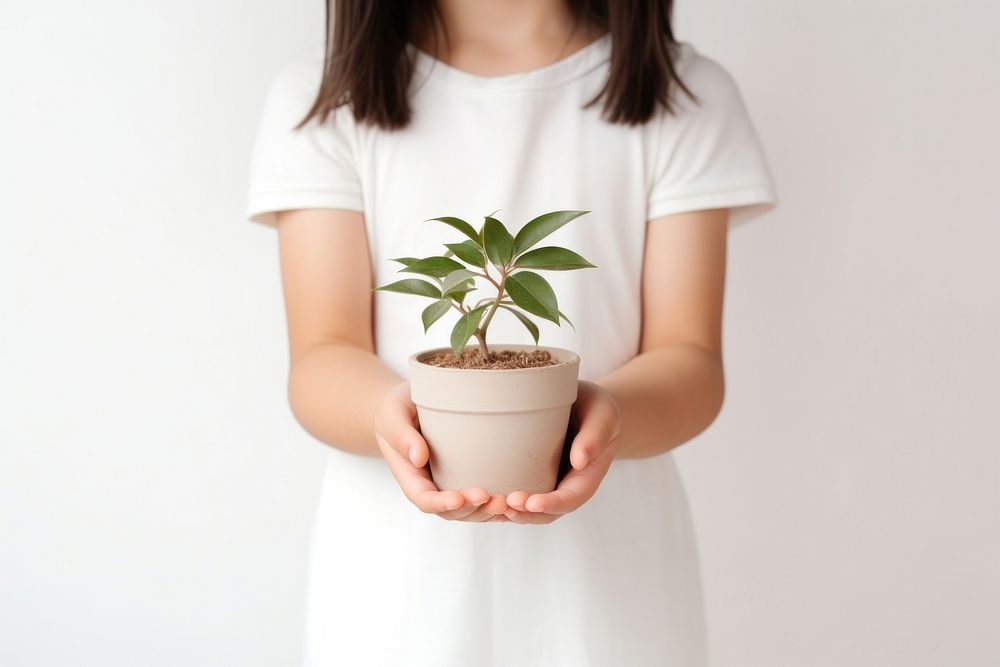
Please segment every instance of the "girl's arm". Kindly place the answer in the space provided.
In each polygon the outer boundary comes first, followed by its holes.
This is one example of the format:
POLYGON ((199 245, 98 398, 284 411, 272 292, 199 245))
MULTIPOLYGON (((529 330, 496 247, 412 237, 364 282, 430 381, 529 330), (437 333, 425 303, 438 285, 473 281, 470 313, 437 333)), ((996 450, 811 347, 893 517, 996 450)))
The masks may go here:
POLYGON ((615 458, 642 458, 665 452, 697 435, 712 422, 721 408, 724 387, 721 354, 721 327, 728 219, 728 208, 665 216, 648 222, 642 281, 642 327, 638 355, 597 382, 582 381, 580 397, 573 407, 578 429, 571 444, 570 459, 573 467, 552 492, 531 495, 519 490, 508 495, 506 516, 516 523, 548 523, 578 508, 593 496, 615 458))
POLYGON ((282 277, 290 349, 289 400, 293 415, 307 431, 326 444, 364 456, 381 457, 372 425, 378 404, 389 390, 404 380, 375 355, 372 328, 372 270, 363 216, 360 212, 344 210, 310 209, 277 213, 282 277))
POLYGON ((622 417, 617 458, 638 458, 652 456, 673 448, 691 439, 709 426, 721 409, 724 393, 721 335, 726 256, 728 209, 715 209, 665 216, 648 222, 642 281, 642 328, 638 355, 596 383, 611 392, 619 407, 622 417))
POLYGON ((375 355, 372 322, 372 270, 363 214, 353 211, 329 209, 303 209, 277 213, 281 268, 290 350, 289 400, 294 416, 305 429, 322 442, 351 453, 383 458, 408 499, 422 511, 450 520, 487 521, 508 509, 505 498, 480 488, 440 491, 431 479, 427 466, 429 451, 417 427, 416 410, 410 399, 409 384, 375 355))

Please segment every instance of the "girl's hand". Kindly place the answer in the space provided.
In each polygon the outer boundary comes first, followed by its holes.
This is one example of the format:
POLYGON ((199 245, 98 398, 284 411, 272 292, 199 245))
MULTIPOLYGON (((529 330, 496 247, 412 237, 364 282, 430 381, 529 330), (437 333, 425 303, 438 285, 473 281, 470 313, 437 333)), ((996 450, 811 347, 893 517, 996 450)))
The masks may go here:
POLYGON ((514 491, 505 498, 509 509, 504 513, 511 522, 526 524, 538 524, 549 523, 578 508, 593 496, 607 472, 617 451, 622 419, 618 404, 607 390, 593 382, 580 380, 577 399, 572 408, 567 439, 575 433, 569 453, 569 461, 572 467, 553 492, 528 495, 525 491, 514 491))
POLYGON ((375 435, 382 454, 397 482, 408 499, 424 512, 436 514, 443 519, 481 522, 506 520, 503 512, 508 509, 505 497, 501 495, 492 496, 483 488, 473 488, 456 491, 440 491, 432 480, 427 464, 429 460, 429 449, 418 428, 416 407, 411 400, 409 381, 398 384, 386 393, 376 411, 374 422, 375 435))

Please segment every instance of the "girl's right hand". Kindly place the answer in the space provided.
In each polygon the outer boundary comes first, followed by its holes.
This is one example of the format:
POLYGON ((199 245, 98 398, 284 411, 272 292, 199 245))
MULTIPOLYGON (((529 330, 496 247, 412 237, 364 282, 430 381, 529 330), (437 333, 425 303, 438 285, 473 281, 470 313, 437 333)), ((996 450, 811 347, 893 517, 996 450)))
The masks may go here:
POLYGON ((436 514, 444 519, 480 522, 508 520, 504 513, 508 510, 506 496, 500 495, 491 496, 486 490, 478 487, 453 491, 440 491, 431 478, 429 468, 429 449, 419 430, 416 408, 411 399, 409 381, 397 385, 385 394, 377 408, 374 420, 374 429, 377 442, 390 470, 406 497, 423 512, 436 514))

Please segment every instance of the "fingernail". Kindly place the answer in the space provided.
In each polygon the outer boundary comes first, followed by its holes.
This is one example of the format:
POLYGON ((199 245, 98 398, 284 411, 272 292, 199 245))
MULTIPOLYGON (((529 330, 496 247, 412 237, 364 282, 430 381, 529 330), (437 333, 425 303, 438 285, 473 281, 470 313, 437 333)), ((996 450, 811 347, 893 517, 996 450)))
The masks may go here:
POLYGON ((417 464, 417 446, 413 444, 409 449, 408 455, 411 462, 416 466, 417 464))

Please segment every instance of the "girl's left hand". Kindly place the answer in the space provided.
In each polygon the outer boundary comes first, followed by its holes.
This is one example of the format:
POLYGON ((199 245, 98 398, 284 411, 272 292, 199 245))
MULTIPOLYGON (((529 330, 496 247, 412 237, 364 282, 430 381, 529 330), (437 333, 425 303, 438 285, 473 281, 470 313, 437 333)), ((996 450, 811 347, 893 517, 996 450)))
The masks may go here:
POLYGON ((569 434, 575 433, 569 452, 570 469, 554 491, 538 494, 529 494, 523 491, 511 492, 507 497, 508 510, 503 514, 513 523, 538 524, 549 523, 578 508, 593 496, 607 472, 617 451, 622 419, 617 403, 608 391, 594 382, 579 381, 577 398, 572 407, 569 423, 569 434))

